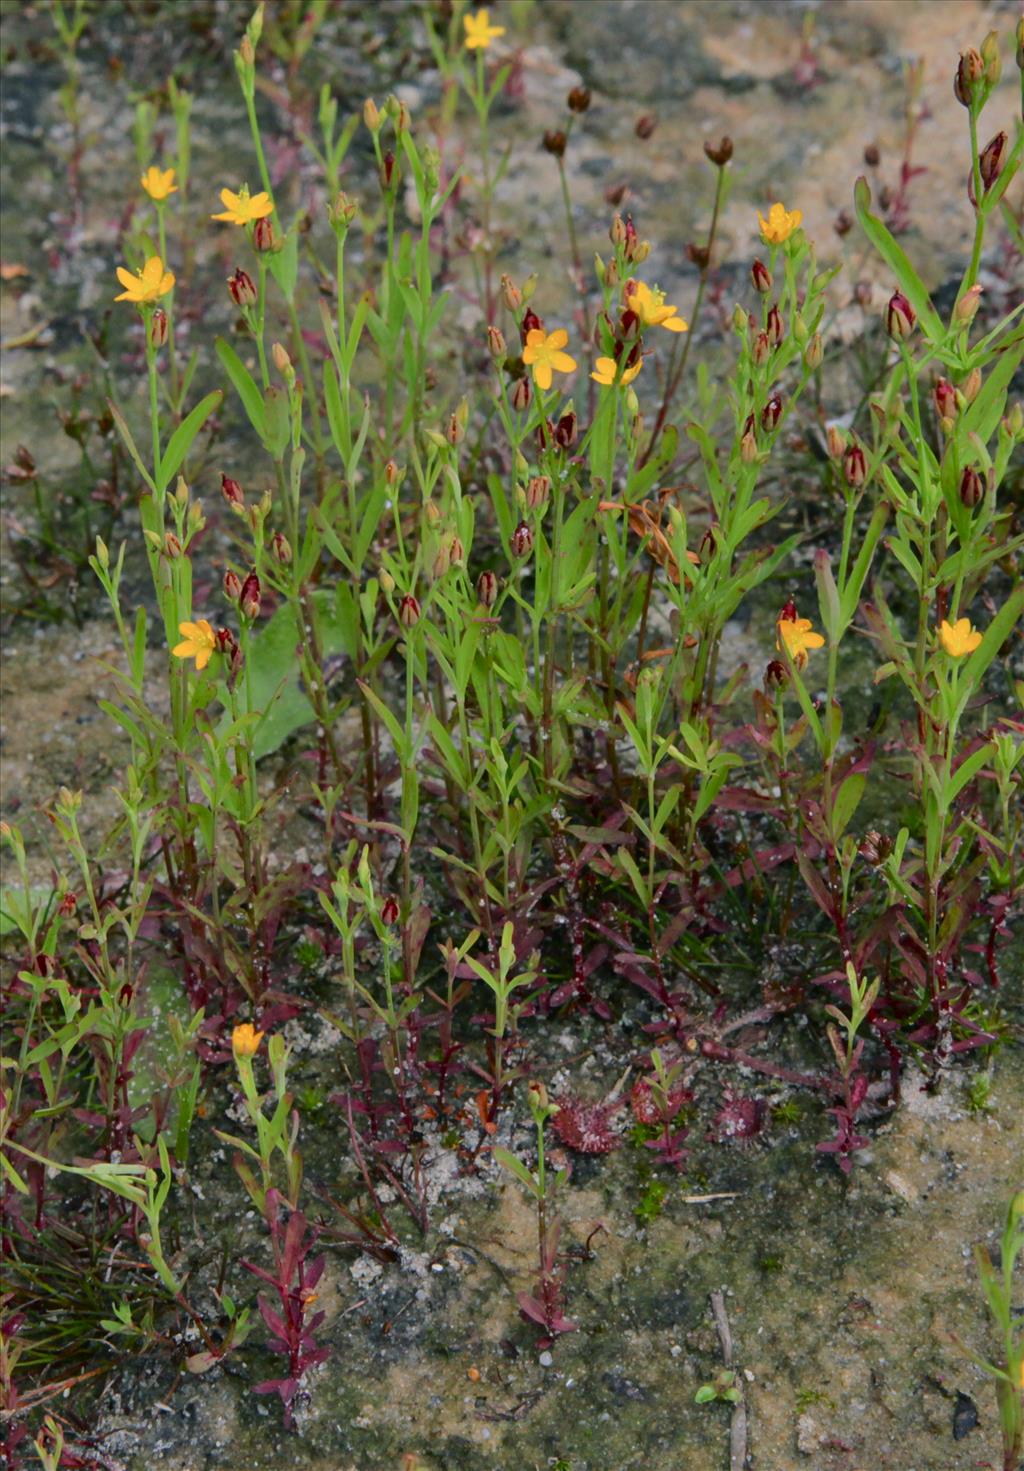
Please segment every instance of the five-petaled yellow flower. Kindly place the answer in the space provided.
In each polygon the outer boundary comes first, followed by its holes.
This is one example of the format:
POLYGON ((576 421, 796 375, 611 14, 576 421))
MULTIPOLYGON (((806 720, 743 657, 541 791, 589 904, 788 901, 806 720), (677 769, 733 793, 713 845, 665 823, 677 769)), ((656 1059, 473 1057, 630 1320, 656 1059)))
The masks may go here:
POLYGON ((253 1057, 258 1050, 265 1032, 256 1030, 251 1023, 243 1023, 234 1027, 232 1033, 232 1045, 233 1053, 238 1057, 253 1057))
POLYGON ((767 221, 758 211, 758 217, 762 238, 767 245, 782 245, 802 223, 802 214, 800 210, 787 211, 781 202, 771 204, 767 221))
POLYGON ((482 8, 473 14, 468 14, 464 17, 465 37, 465 45, 467 49, 484 49, 490 46, 492 41, 505 34, 505 27, 490 25, 488 8, 482 8))
POLYGON ((779 618, 777 625, 777 647, 780 652, 785 651, 799 670, 806 666, 809 650, 821 648, 825 643, 823 636, 813 630, 811 620, 804 618, 791 619, 779 618))
POLYGON ((271 215, 274 207, 269 194, 263 190, 250 198, 247 186, 243 186, 242 190, 237 194, 226 188, 221 190, 220 197, 225 207, 224 212, 212 215, 211 218, 239 225, 244 225, 271 215))
POLYGON ((677 312, 677 308, 665 304, 665 295, 663 291, 651 288, 641 281, 637 281, 626 297, 626 305, 639 319, 643 327, 658 326, 675 333, 688 331, 688 324, 677 312))
POLYGON ((208 621, 201 619, 195 622, 184 621, 179 624, 179 632, 184 636, 182 641, 172 649, 173 656, 183 659, 194 658, 197 671, 205 669, 216 646, 216 637, 213 629, 208 621))
POLYGON ((576 361, 563 350, 568 342, 568 333, 562 328, 546 334, 542 329, 536 328, 528 332, 522 356, 525 364, 532 367, 534 380, 538 387, 543 390, 550 389, 552 382, 552 370, 567 374, 573 372, 577 366, 576 361))
POLYGON ((116 297, 116 301, 127 301, 137 304, 152 303, 169 293, 175 284, 175 277, 173 273, 165 269, 163 262, 159 256, 153 256, 146 261, 144 267, 138 272, 134 274, 123 267, 118 267, 116 274, 121 285, 125 288, 124 292, 116 297))
POLYGON ((161 170, 157 165, 151 165, 140 180, 143 189, 154 201, 159 202, 164 200, 172 193, 178 191, 175 182, 175 168, 161 170))
MULTIPOLYGON (((616 380, 616 375, 619 365, 614 358, 602 356, 596 359, 595 370, 591 374, 591 378, 602 386, 613 386, 616 380)), ((642 365, 642 358, 638 358, 634 364, 624 370, 618 382, 623 386, 633 381, 640 372, 642 365)))
POLYGON ((945 652, 951 656, 957 658, 974 652, 982 642, 982 632, 973 629, 969 619, 963 616, 952 626, 946 619, 941 622, 939 630, 939 638, 945 652))

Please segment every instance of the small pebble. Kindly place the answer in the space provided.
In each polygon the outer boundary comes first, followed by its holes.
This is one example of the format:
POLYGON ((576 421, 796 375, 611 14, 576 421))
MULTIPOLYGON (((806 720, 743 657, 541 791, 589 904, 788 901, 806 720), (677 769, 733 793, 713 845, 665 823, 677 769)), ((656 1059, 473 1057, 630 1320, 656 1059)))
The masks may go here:
POLYGON ((553 1362, 553 1355, 548 1351, 543 1351, 539 1357, 539 1363, 541 1366, 546 1368, 551 1366, 553 1362))

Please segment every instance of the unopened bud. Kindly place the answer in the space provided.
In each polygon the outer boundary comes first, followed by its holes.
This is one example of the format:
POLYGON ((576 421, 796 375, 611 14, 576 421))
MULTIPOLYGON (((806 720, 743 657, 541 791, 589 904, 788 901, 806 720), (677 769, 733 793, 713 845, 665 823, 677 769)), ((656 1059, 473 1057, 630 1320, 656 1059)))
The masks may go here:
POLYGON ((330 222, 335 229, 341 231, 347 230, 358 214, 358 204, 347 196, 344 192, 340 192, 333 204, 328 207, 328 214, 330 222))
POLYGON ((785 332, 783 319, 777 305, 773 305, 767 315, 766 330, 769 343, 774 347, 778 347, 783 341, 785 332))
POLYGON ((609 237, 613 245, 618 246, 625 244, 627 236, 626 227, 622 217, 619 213, 613 217, 613 221, 609 231, 609 237))
POLYGON ((971 466, 966 466, 961 475, 959 485, 959 494, 962 504, 969 508, 974 508, 984 499, 985 491, 985 482, 977 469, 971 466))
POLYGON ((163 544, 164 555, 170 560, 176 560, 181 558, 183 551, 181 543, 177 535, 173 531, 167 530, 164 535, 163 544))
POLYGON ((395 590, 395 581, 392 575, 386 570, 382 570, 379 575, 379 584, 381 589, 385 594, 389 594, 395 590))
POLYGON ((845 452, 846 444, 845 438, 841 430, 835 425, 829 425, 826 436, 828 453, 833 460, 841 458, 845 452))
POLYGON ((486 610, 492 608, 496 602, 499 591, 499 579, 493 571, 486 570, 481 573, 477 579, 476 590, 478 601, 486 610))
POLYGON ((773 431, 777 426, 782 416, 783 408, 781 394, 775 393, 768 398, 761 412, 761 422, 762 428, 769 432, 773 431))
POLYGON ((464 440, 465 432, 457 414, 453 413, 449 417, 445 430, 445 438, 452 447, 456 447, 464 440))
POLYGON ((576 440, 578 431, 577 415, 571 410, 559 418, 554 428, 554 438, 557 445, 563 449, 570 449, 576 440))
POLYGON ((506 357, 507 349, 506 339, 500 329, 494 325, 489 325, 487 331, 488 349, 491 355, 497 362, 506 357))
POLYGON ((168 318, 165 309, 158 307, 152 312, 149 323, 149 343, 155 350, 164 346, 167 342, 169 330, 168 318))
POLYGON ((784 662, 773 658, 767 665, 764 672, 763 683, 765 692, 770 695, 782 692, 787 688, 789 681, 789 674, 784 662))
POLYGON ((634 264, 641 264, 649 257, 651 250, 651 245, 649 241, 645 240, 639 240, 630 252, 630 258, 634 264))
POLYGON ((224 573, 223 586, 223 592, 226 599, 233 604, 237 604, 240 598, 242 590, 242 583, 239 577, 231 568, 224 573))
POLYGON ((274 533, 271 542, 272 554, 279 565, 286 566, 292 562, 293 555, 290 543, 284 534, 279 531, 274 533))
POLYGON ((985 193, 992 188, 1002 172, 1008 143, 1008 137, 1006 131, 1001 131, 992 138, 979 155, 979 171, 985 193))
POLYGON ((822 339, 819 333, 815 332, 810 338, 804 351, 804 361, 806 368, 810 371, 815 371, 820 367, 823 360, 824 352, 822 339))
POLYGON ((513 313, 517 312, 522 304, 522 295, 519 289, 507 274, 503 274, 500 281, 501 291, 504 304, 507 309, 513 313))
POLYGON ((972 403, 977 396, 982 386, 982 376, 980 368, 975 366, 960 385, 959 391, 967 404, 972 403))
POLYGON ((242 585, 239 598, 239 604, 242 615, 250 621, 255 621, 259 617, 261 602, 261 589, 260 580, 253 570, 247 576, 242 585))
POLYGON ((758 366, 762 366, 767 363, 771 355, 771 345, 767 333, 763 331, 759 331, 756 336, 751 351, 753 362, 758 366))
POLYGON ((1016 50, 1016 63, 1019 69, 1024 73, 1024 16, 1021 16, 1018 21, 1015 32, 1016 50))
POLYGON ((254 64, 255 58, 255 53, 253 45, 248 35, 244 35, 239 46, 239 54, 242 61, 246 67, 250 67, 254 64))
POLYGON ((985 63, 977 50, 971 47, 961 54, 954 79, 954 96, 964 106, 970 108, 972 104, 975 88, 985 71, 985 63))
POLYGON ((407 629, 411 629, 417 625, 421 616, 421 607, 417 598, 411 594, 406 594, 401 599, 398 612, 398 620, 401 626, 407 629))
POLYGON ((512 406, 517 412, 522 412, 529 408, 531 400, 531 389, 529 380, 524 377, 516 382, 511 395, 512 406))
POLYGON ((748 430, 743 434, 740 444, 741 459, 747 464, 753 464, 758 459, 758 448, 754 434, 748 430))
POLYGON ((534 1080, 528 1084, 528 1100, 532 1111, 539 1112, 546 1110, 549 1106, 549 1099, 546 1087, 542 1082, 534 1080))
POLYGON ((281 343, 275 342, 272 346, 271 354, 274 365, 281 374, 286 377, 293 371, 289 355, 281 343))
POLYGON ((956 392, 949 380, 941 376, 936 382, 932 394, 936 415, 940 421, 956 419, 957 411, 956 392))
POLYGON ((380 918, 384 925, 390 927, 397 923, 400 913, 398 901, 394 896, 387 896, 383 901, 380 912, 380 918))
POLYGON ((731 159, 733 155, 733 142, 729 136, 725 135, 720 140, 718 144, 714 145, 709 141, 704 142, 703 149, 708 159, 718 167, 724 167, 731 159))
POLYGON ((245 270, 237 268, 227 280, 228 290, 233 302, 240 308, 252 307, 258 300, 257 291, 253 280, 245 270))
POLYGON ((221 480, 221 487, 224 498, 231 506, 244 506, 245 500, 244 492, 238 481, 222 473, 221 480))
POLYGON ((529 524, 522 520, 516 527, 511 536, 511 548, 513 555, 517 558, 526 558, 532 550, 533 544, 533 534, 529 524))
POLYGON ((390 459, 384 464, 384 476, 385 482, 388 487, 393 488, 400 478, 400 473, 395 461, 390 459))
POLYGON ((567 143, 567 136, 562 130, 548 130, 543 135, 542 144, 544 151, 560 159, 564 156, 567 143))
POLYGON ((253 247, 259 253, 265 253, 276 252, 280 247, 274 229, 271 216, 263 216, 255 222, 253 230, 253 247))
POLYGON ((871 829, 866 832, 858 848, 859 855, 871 865, 876 867, 885 862, 892 850, 893 846, 892 840, 875 829, 871 829))
POLYGON ((751 268, 751 279, 755 290, 762 294, 767 294, 772 289, 773 279, 767 267, 760 260, 754 259, 751 268))
POLYGON ((885 310, 885 324, 887 333, 895 340, 902 340, 911 334, 916 322, 916 315, 907 297, 901 291, 896 291, 890 297, 885 310))
POLYGON ((589 109, 591 102, 591 92, 587 87, 580 85, 572 88, 567 97, 567 105, 572 113, 581 114, 589 109))
POLYGON ((379 170, 379 176, 382 189, 386 192, 393 192, 397 189, 401 179, 401 172, 393 152, 389 151, 383 155, 379 170))
POLYGON ((636 122, 634 131, 638 138, 645 141, 653 135, 657 125, 657 120, 655 116, 651 114, 644 114, 636 122))
POLYGON ((535 476, 529 480, 525 493, 525 503, 528 508, 535 511, 542 510, 548 501, 550 489, 550 479, 546 476, 535 476))
POLYGON ((366 126, 372 133, 378 132, 381 126, 381 118, 379 110, 372 98, 367 98, 363 106, 363 119, 366 126))
POLYGON ((984 63, 984 81, 989 88, 994 87, 999 82, 1001 75, 1001 62, 998 32, 993 30, 988 33, 983 41, 980 49, 982 59, 984 63))
POLYGON ((446 575, 450 567, 450 552, 449 545, 446 539, 442 539, 437 548, 430 570, 431 581, 438 581, 446 575))
POLYGON ((980 298, 983 289, 980 284, 974 283, 957 302, 953 311, 954 320, 962 326, 968 325, 972 322, 980 304, 980 298))
POLYGON ((863 485, 867 478, 867 463, 864 451, 860 444, 854 442, 847 447, 843 459, 843 470, 846 481, 852 487, 857 488, 863 485))

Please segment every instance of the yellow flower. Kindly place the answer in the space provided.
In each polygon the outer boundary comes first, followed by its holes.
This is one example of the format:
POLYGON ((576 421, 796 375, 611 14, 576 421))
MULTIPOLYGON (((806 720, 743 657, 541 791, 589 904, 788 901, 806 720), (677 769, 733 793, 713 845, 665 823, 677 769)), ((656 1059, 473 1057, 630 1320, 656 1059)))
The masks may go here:
MULTIPOLYGON (((615 383, 618 364, 615 359, 603 356, 596 359, 595 370, 591 374, 591 378, 602 386, 611 386, 615 383)), ((619 381, 623 385, 628 384, 634 380, 641 370, 642 364, 642 358, 638 358, 635 364, 625 369, 619 381)))
POLYGON ((212 215, 211 218, 239 225, 243 225, 271 215, 273 211, 273 204, 268 193, 263 190, 250 198, 247 186, 244 186, 238 195, 225 188, 220 193, 221 200, 225 207, 224 212, 212 215))
POLYGON ((552 370, 567 374, 573 372, 577 366, 576 360, 562 350, 568 342, 568 333, 563 329, 558 329, 548 334, 536 327, 528 332, 522 356, 525 364, 532 367, 534 380, 539 388, 546 391, 552 385, 552 370))
POLYGON ((118 267, 116 273, 119 281, 125 288, 124 292, 116 297, 116 301, 126 300, 136 304, 151 303, 168 294, 175 284, 175 275, 169 271, 165 271, 163 262, 158 255, 148 259, 140 272, 134 274, 122 267, 118 267))
POLYGON ((767 221, 758 211, 758 218, 761 230, 762 238, 767 245, 782 245, 801 224, 803 213, 799 210, 787 211, 782 203, 771 204, 767 221))
POLYGON ((490 46, 492 41, 505 34, 505 28, 500 26, 491 26, 489 19, 489 10, 483 7, 474 14, 467 14, 464 18, 464 25, 466 33, 465 42, 466 49, 484 49, 490 46))
POLYGON ((163 201, 172 193, 177 191, 177 187, 174 182, 175 174, 175 168, 161 170, 157 165, 151 165, 140 180, 143 190, 155 201, 163 201))
POLYGON ((216 638, 213 630, 208 621, 201 619, 195 622, 186 621, 179 623, 179 631, 184 637, 182 642, 175 646, 172 652, 174 656, 183 659, 194 658, 197 671, 203 671, 216 647, 216 638))
POLYGON ((643 327, 658 326, 675 333, 688 331, 688 324, 679 316, 675 307, 664 305, 664 292, 649 287, 641 281, 637 281, 626 297, 626 305, 639 319, 643 327))
POLYGON ((939 636, 944 651, 955 659, 974 652, 982 642, 982 632, 973 629, 969 619, 963 616, 952 626, 945 619, 940 623, 939 636))
POLYGON ((232 1033, 232 1047, 235 1057, 252 1057, 258 1050, 265 1032, 256 1030, 251 1023, 243 1023, 234 1027, 232 1033))
POLYGON ((807 651, 823 647, 825 643, 823 636, 813 630, 811 620, 804 618, 791 619, 779 618, 777 625, 777 647, 780 652, 786 651, 797 668, 802 668, 806 665, 808 656, 807 651))

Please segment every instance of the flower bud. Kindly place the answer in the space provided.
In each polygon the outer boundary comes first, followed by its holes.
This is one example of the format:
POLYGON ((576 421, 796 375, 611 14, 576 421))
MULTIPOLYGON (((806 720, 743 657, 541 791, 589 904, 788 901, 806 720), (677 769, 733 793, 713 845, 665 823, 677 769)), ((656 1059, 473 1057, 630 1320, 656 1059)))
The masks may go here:
POLYGON ((442 520, 442 512, 436 502, 429 500, 425 503, 424 510, 424 514, 427 524, 433 527, 439 526, 442 520))
POLYGON ((708 140, 704 142, 703 149, 708 159, 718 167, 724 167, 732 158, 734 149, 731 137, 725 135, 720 140, 717 146, 713 145, 708 140))
POLYGON ((354 221, 358 213, 358 204, 342 191, 328 208, 329 221, 336 230, 345 231, 354 221))
POLYGON ((450 567, 450 552, 447 540, 442 539, 437 548, 430 570, 431 581, 438 581, 446 575, 450 567))
POLYGON ((265 253, 276 252, 280 247, 276 237, 271 216, 265 216, 254 222, 253 235, 253 247, 259 253, 265 253))
POLYGON ((284 566, 290 565, 293 559, 291 544, 283 533, 279 531, 274 533, 271 543, 272 554, 279 565, 284 566))
POLYGON ((227 569, 224 575, 223 584, 223 592, 226 599, 233 604, 237 604, 241 596, 242 584, 237 574, 231 569, 227 569))
POLYGON ((543 509, 546 505, 549 497, 550 487, 550 479, 546 476, 535 476, 530 479, 526 488, 525 497, 525 503, 528 508, 535 511, 543 509))
POLYGON ((389 895, 383 901, 380 912, 380 917, 383 924, 390 927, 397 923, 400 913, 398 901, 394 896, 389 895))
POLYGON ((382 189, 386 192, 396 191, 401 179, 401 171, 396 160, 394 153, 389 150, 383 156, 379 170, 379 177, 382 189))
POLYGON ((758 259, 754 259, 751 268, 751 278, 754 289, 763 295, 768 293, 772 289, 773 279, 767 267, 758 259))
POLYGON ((767 363, 771 355, 771 345, 767 333, 763 331, 758 331, 752 349, 752 358, 755 365, 762 366, 767 363))
POLYGON ((159 349, 165 345, 168 338, 169 326, 167 314, 163 308, 158 307, 152 312, 149 323, 149 341, 152 348, 159 349))
POLYGON ((527 308, 523 315, 520 326, 521 338, 523 345, 525 345, 530 331, 539 330, 543 330, 543 320, 535 313, 531 309, 527 308))
POLYGON ((417 625, 421 616, 421 607, 417 598, 411 594, 406 594, 401 599, 398 612, 398 621, 403 628, 410 629, 417 625))
POLYGON ((742 437, 740 444, 741 460, 748 465, 754 463, 758 457, 758 449, 755 435, 748 429, 742 437))
POLYGON ((778 615, 777 622, 795 622, 798 617, 798 611, 794 600, 790 597, 784 604, 778 615))
POLYGON ((770 432, 776 428, 782 416, 783 408, 781 394, 773 393, 765 404, 761 414, 761 424, 763 429, 770 432))
POLYGON ((865 164, 870 168, 877 168, 880 162, 880 150, 877 144, 871 143, 865 146, 863 155, 865 164))
POLYGON ((506 340, 500 329, 494 325, 489 325, 487 331, 488 349, 494 361, 500 361, 506 356, 507 350, 506 340))
POLYGON ((940 376, 933 389, 933 402, 937 418, 941 421, 956 419, 957 411, 956 392, 949 380, 940 376))
POLYGON ((389 459, 384 466, 384 477, 386 485, 390 488, 393 488, 400 478, 400 473, 398 467, 393 459, 389 459))
POLYGON ((643 141, 648 140, 653 134, 657 125, 657 120, 655 116, 651 114, 643 114, 636 122, 634 131, 637 137, 643 141))
POLYGON ((887 333, 895 340, 903 340, 913 331, 916 321, 916 315, 907 297, 898 290, 890 297, 885 310, 885 324, 887 333))
POLYGON ((846 444, 845 438, 841 430, 834 424, 828 426, 826 438, 829 457, 836 460, 844 455, 846 444))
POLYGON ((177 535, 172 531, 169 530, 165 532, 163 542, 163 548, 165 556, 172 561, 180 559, 183 554, 183 549, 180 541, 177 535))
POLYGON ((381 126, 381 119, 380 112, 372 98, 367 98, 363 106, 363 120, 367 128, 373 133, 378 132, 381 126))
POLYGON ((587 111, 591 104, 591 92, 587 87, 580 85, 572 88, 567 96, 567 105, 572 113, 581 114, 587 111))
POLYGON ((843 457, 843 470, 847 484, 854 488, 858 488, 864 484, 867 478, 867 463, 864 451, 860 444, 853 442, 847 448, 843 457))
POLYGON ((992 138, 979 155, 979 170, 983 188, 986 193, 992 188, 1002 172, 1008 143, 1008 137, 1006 131, 1001 131, 992 138))
POLYGON ((611 243, 615 246, 619 246, 624 244, 626 240, 626 227, 622 217, 619 213, 613 217, 613 221, 609 231, 609 236, 611 243))
POLYGON ((289 355, 281 343, 275 342, 272 346, 271 354, 274 365, 281 374, 286 377, 293 371, 289 355))
POLYGON ((465 431, 457 414, 453 413, 449 417, 445 430, 445 438, 452 447, 457 447, 463 440, 465 436, 465 431))
POLYGON ((448 542, 450 563, 451 566, 463 566, 465 559, 465 552, 463 543, 460 537, 456 534, 452 534, 448 542))
POLYGON ((544 151, 559 159, 563 158, 567 144, 567 137, 564 131, 558 130, 547 130, 543 136, 542 144, 544 151))
POLYGON ((496 603, 499 591, 499 581, 494 571, 484 570, 478 577, 476 587, 478 602, 486 609, 490 609, 496 603))
POLYGON ((503 274, 500 281, 502 296, 505 307, 511 312, 516 313, 522 304, 522 295, 519 289, 507 274, 503 274))
POLYGON ((379 575, 379 585, 382 591, 386 594, 393 592, 395 588, 395 581, 392 575, 386 570, 382 570, 379 575))
POLYGON ((975 366, 960 385, 959 391, 967 404, 972 403, 977 396, 982 386, 982 376, 980 368, 975 366))
POLYGON ((240 484, 234 479, 222 473, 221 480, 221 487, 224 498, 230 505, 241 507, 245 505, 245 499, 244 492, 240 484))
POLYGON ((763 677, 763 686, 766 694, 771 695, 782 692, 787 688, 789 681, 789 674, 784 662, 773 658, 766 666, 763 677))
POLYGON ((810 338, 804 351, 804 361, 806 368, 810 371, 816 371, 822 364, 824 352, 822 339, 819 333, 815 332, 810 338))
POLYGON ((240 309, 253 306, 258 300, 257 292, 254 282, 247 272, 241 268, 237 268, 227 280, 228 289, 232 300, 240 309))
POLYGON ((848 234, 853 226, 853 218, 847 210, 840 210, 833 221, 833 228, 836 234, 841 238, 848 234))
POLYGON ((649 241, 645 240, 640 240, 630 249, 629 258, 636 264, 641 264, 649 257, 651 250, 651 245, 649 241))
POLYGON ((517 381, 512 392, 511 399, 513 408, 520 413, 529 408, 531 400, 531 389, 529 380, 524 377, 517 381))
POLYGON ((244 617, 250 621, 254 621, 259 617, 261 602, 261 585, 258 577, 253 570, 247 576, 242 585, 239 600, 240 611, 244 617))
POLYGON ((577 414, 571 410, 559 418, 554 429, 554 438, 557 445, 563 449, 570 449, 576 441, 578 430, 577 414))
POLYGON ((546 1087, 542 1082, 534 1080, 528 1084, 528 1100, 531 1111, 535 1113, 542 1112, 549 1108, 549 1099, 546 1087))
POLYGON ((529 524, 522 520, 516 527, 511 536, 511 548, 513 555, 517 558, 526 558, 532 550, 533 544, 533 534, 529 524))
POLYGON ((961 54, 954 79, 954 95, 963 106, 971 108, 976 85, 985 73, 985 63, 976 48, 971 47, 961 54))
POLYGON ((957 302, 953 311, 954 320, 962 326, 967 326, 973 321, 978 309, 983 288, 975 282, 963 295, 957 302))
POLYGON ((966 466, 962 472, 959 483, 959 494, 962 504, 969 508, 973 508, 980 504, 985 494, 985 483, 983 478, 976 468, 972 466, 966 466))
POLYGON ((1016 63, 1019 69, 1024 73, 1024 15, 1018 20, 1015 33, 1016 49, 1016 63))
POLYGON ((984 80, 989 88, 996 86, 1001 78, 1001 62, 998 31, 990 31, 983 40, 980 50, 982 59, 984 63, 984 80))
POLYGON ((778 347, 783 341, 785 332, 783 319, 777 305, 772 305, 767 315, 766 330, 769 343, 774 347, 778 347))
POLYGON ((866 832, 858 848, 860 856, 871 865, 876 867, 885 862, 893 848, 892 840, 875 829, 871 829, 866 832))
POLYGON ((703 272, 707 270, 710 262, 710 249, 705 245, 701 245, 695 242, 689 242, 686 247, 686 254, 691 263, 695 265, 699 271, 703 272))

